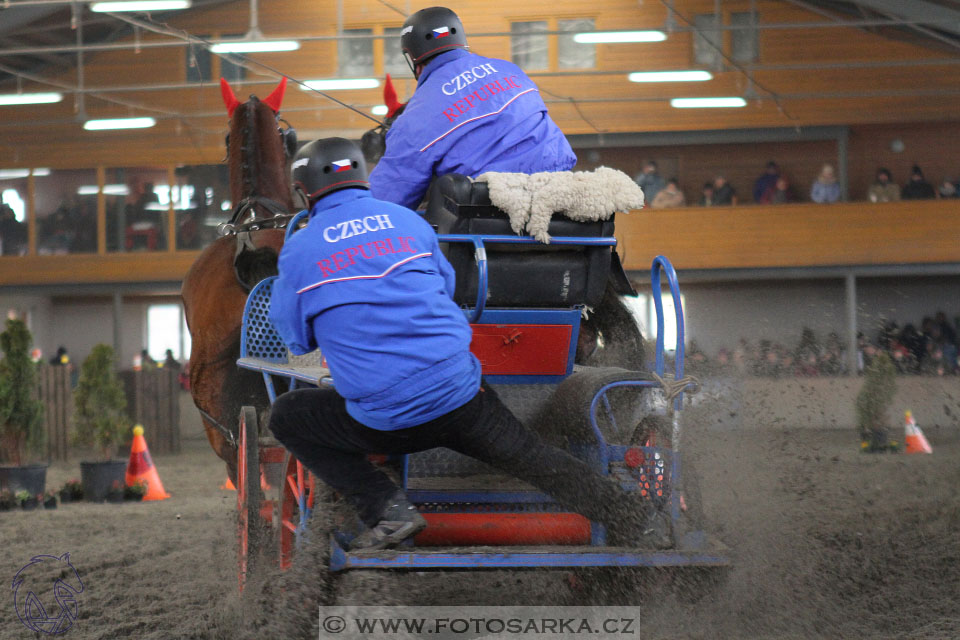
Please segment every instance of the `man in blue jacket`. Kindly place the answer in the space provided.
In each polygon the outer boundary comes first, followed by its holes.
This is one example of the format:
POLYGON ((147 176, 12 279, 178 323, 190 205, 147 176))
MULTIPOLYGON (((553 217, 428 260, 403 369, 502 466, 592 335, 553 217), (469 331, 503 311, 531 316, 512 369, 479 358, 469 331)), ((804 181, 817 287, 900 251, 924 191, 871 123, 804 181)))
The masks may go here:
POLYGON ((420 204, 434 176, 458 173, 474 177, 486 171, 529 173, 570 170, 576 163, 576 157, 563 134, 551 119, 535 84, 519 67, 507 61, 484 57, 468 52, 463 26, 454 12, 441 6, 417 11, 406 20, 401 31, 401 48, 418 81, 417 90, 387 133, 385 154, 369 177, 374 197, 413 208, 420 204))
POLYGON ((354 506, 369 529, 353 540, 353 549, 380 549, 398 544, 423 529, 427 523, 394 482, 367 459, 367 453, 410 453, 443 446, 486 462, 551 494, 560 502, 594 520, 618 526, 635 536, 632 541, 667 546, 670 541, 644 521, 635 499, 614 482, 595 473, 587 464, 556 448, 545 444, 513 416, 490 387, 482 384, 480 364, 470 352, 471 328, 462 310, 452 300, 455 282, 453 269, 441 253, 434 230, 415 211, 371 197, 361 149, 343 138, 328 138, 305 145, 293 162, 293 180, 308 196, 312 206, 308 226, 294 234, 281 251, 269 316, 294 355, 320 348, 326 359, 336 388, 302 389, 282 394, 273 405, 269 427, 278 440, 318 477, 341 494, 354 506))

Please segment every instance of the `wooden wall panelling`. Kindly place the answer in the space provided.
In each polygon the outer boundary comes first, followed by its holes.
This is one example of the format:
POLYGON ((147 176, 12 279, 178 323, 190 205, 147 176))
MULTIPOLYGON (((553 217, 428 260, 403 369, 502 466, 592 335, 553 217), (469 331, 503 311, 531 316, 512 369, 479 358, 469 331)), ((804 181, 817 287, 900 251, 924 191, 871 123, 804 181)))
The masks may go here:
MULTIPOLYGON (((768 98, 752 101, 748 108, 729 110, 674 110, 665 101, 676 95, 740 94, 748 87, 746 77, 736 70, 720 71, 712 82, 676 86, 643 86, 627 82, 624 73, 631 70, 689 68, 692 64, 692 34, 674 30, 662 44, 598 45, 598 70, 618 71, 613 75, 574 74, 562 77, 536 77, 539 85, 562 98, 547 96, 553 117, 566 133, 688 130, 942 120, 952 111, 953 96, 801 99, 782 99, 779 106, 768 98), (579 111, 562 100, 571 95, 580 98, 579 111)), ((155 128, 139 132, 86 132, 76 123, 17 129, 1 126, 0 156, 4 162, 29 162, 39 166, 74 167, 119 163, 137 164, 217 162, 221 158, 225 119, 216 82, 176 91, 133 91, 116 97, 190 115, 182 127, 164 119, 155 128)), ((522 3, 493 0, 456 6, 470 33, 506 32, 513 20, 546 19, 553 25, 561 17, 595 17, 597 29, 652 28, 664 26, 668 12, 662 3, 609 0, 591 5, 565 0, 522 3)), ((762 64, 855 60, 907 60, 941 57, 945 54, 854 28, 761 30, 762 64)), ((756 71, 756 79, 779 94, 811 94, 912 88, 923 89, 926 78, 937 77, 939 86, 954 86, 960 79, 960 64, 941 67, 778 71, 756 71)), ((182 83, 185 79, 185 48, 178 47, 90 53, 86 67, 88 86, 132 86, 145 81, 143 70, 149 68, 149 83, 182 83)), ((372 123, 315 95, 291 88, 285 101, 290 121, 308 136, 333 135, 359 136, 372 123)), ((336 3, 305 3, 292 0, 275 0, 260 7, 260 28, 270 37, 336 32, 336 3)), ((252 56, 301 79, 334 76, 337 68, 335 41, 305 41, 300 51, 252 56)), ((239 1, 191 11, 170 21, 172 26, 200 34, 243 33, 248 27, 249 5, 239 1)), ((343 27, 398 25, 402 18, 382 2, 363 0, 344 5, 343 27)), ((758 0, 760 22, 828 22, 825 18, 784 2, 758 0)), ((74 119, 72 99, 59 104, 3 111, 8 123, 74 119)), ((473 49, 488 55, 509 58, 509 37, 474 37, 473 49)), ((381 101, 380 89, 338 93, 338 97, 366 109, 381 101)), ((677 0, 675 5, 686 17, 714 11, 714 0, 677 0)), ((114 107, 89 94, 86 101, 90 115, 128 115, 130 109, 114 107)), ((722 4, 725 23, 731 12, 749 10, 751 2, 728 0, 722 4)), ((266 92, 270 85, 238 85, 238 95, 266 92)), ((269 78, 269 72, 253 71, 247 77, 254 81, 269 78)), ((400 91, 407 98, 414 83, 406 81, 400 91)), ((73 71, 57 77, 72 83, 73 71)), ((162 37, 144 33, 143 42, 162 37)))

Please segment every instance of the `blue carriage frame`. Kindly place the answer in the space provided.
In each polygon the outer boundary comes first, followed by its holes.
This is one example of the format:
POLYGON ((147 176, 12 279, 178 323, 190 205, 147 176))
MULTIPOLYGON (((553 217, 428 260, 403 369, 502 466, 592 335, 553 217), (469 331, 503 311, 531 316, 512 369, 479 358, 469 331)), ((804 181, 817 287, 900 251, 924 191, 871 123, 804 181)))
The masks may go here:
MULTIPOLYGON (((663 551, 609 547, 603 525, 591 523, 590 545, 566 547, 479 547, 457 552, 437 548, 405 546, 398 549, 375 552, 347 552, 342 535, 331 536, 331 572, 354 568, 381 569, 501 568, 513 567, 690 566, 715 567, 729 565, 721 544, 708 540, 703 531, 688 531, 676 541, 676 548, 663 551)), ((658 379, 626 379, 605 384, 597 391, 590 405, 588 421, 596 442, 588 458, 602 474, 609 475, 612 464, 621 469, 629 449, 642 449, 644 458, 664 471, 668 463, 666 506, 675 526, 683 516, 683 499, 678 488, 682 471, 679 450, 680 433, 678 415, 682 407, 683 389, 673 398, 671 448, 626 446, 608 443, 596 417, 602 407, 610 424, 617 427, 607 392, 620 387, 658 388, 665 374, 664 317, 660 276, 665 273, 675 309, 677 334, 674 380, 684 378, 684 318, 676 272, 666 256, 656 256, 651 266, 651 284, 657 319, 657 334, 654 369, 658 379)), ((566 324, 572 328, 566 371, 563 375, 486 375, 488 382, 504 384, 556 384, 571 375, 582 307, 563 309, 487 309, 485 305, 488 280, 486 246, 492 244, 539 244, 534 238, 502 235, 439 235, 438 241, 470 243, 474 246, 478 272, 478 296, 473 308, 463 310, 472 324, 566 324)), ((274 378, 286 379, 289 389, 333 383, 320 366, 292 366, 288 361, 286 347, 269 322, 269 303, 274 277, 259 283, 250 293, 244 313, 239 367, 261 372, 272 404, 277 395, 274 378)), ((456 505, 457 511, 489 511, 491 506, 517 513, 556 510, 554 499, 539 491, 456 491, 408 489, 410 501, 420 505, 456 505)), ((616 238, 553 237, 550 244, 584 246, 616 246, 616 238)), ((297 541, 302 539, 311 510, 302 491, 298 496, 299 522, 296 528, 297 541)), ((636 489, 636 480, 618 470, 617 478, 625 488, 636 489)), ((402 456, 403 485, 406 490, 409 476, 409 456, 402 456)), ((291 221, 286 234, 293 234, 306 211, 291 221)))

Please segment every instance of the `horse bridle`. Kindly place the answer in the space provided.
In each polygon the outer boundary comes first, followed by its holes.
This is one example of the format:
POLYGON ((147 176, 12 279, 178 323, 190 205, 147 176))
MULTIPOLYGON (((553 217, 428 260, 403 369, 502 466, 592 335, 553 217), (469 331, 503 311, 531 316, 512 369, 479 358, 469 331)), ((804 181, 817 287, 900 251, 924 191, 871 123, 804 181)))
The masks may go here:
MULTIPOLYGON (((218 236, 237 236, 235 259, 244 251, 253 251, 257 248, 251 237, 252 232, 268 229, 283 229, 296 214, 289 211, 280 203, 270 198, 256 194, 257 144, 250 131, 255 121, 257 100, 252 97, 245 105, 246 114, 244 143, 241 148, 243 159, 244 192, 251 194, 236 204, 229 222, 218 225, 218 236), (266 218, 257 218, 258 207, 266 210, 269 214, 266 218)), ((277 115, 277 126, 287 161, 296 151, 296 131, 277 115), (281 122, 288 125, 286 129, 280 127, 281 122)), ((307 200, 298 189, 304 208, 307 200)), ((230 141, 228 134, 226 140, 228 158, 230 141)))

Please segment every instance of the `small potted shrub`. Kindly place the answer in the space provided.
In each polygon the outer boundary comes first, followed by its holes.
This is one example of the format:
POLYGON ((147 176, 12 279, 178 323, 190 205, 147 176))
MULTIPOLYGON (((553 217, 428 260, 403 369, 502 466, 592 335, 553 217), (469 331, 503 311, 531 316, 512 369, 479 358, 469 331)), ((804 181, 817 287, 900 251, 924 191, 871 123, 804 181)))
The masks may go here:
POLYGON ((858 432, 861 442, 861 450, 870 453, 898 451, 900 445, 890 438, 887 412, 894 399, 896 388, 896 369, 890 357, 884 352, 880 352, 864 370, 864 382, 855 404, 858 432))
POLYGON ((124 499, 128 501, 141 501, 147 492, 147 483, 141 480, 125 487, 124 494, 124 499))
POLYGON ((77 387, 74 392, 75 414, 75 441, 80 444, 93 447, 99 452, 99 461, 81 461, 81 477, 85 499, 102 502, 116 482, 121 488, 121 498, 127 462, 123 460, 111 460, 112 453, 122 441, 130 426, 130 421, 125 412, 126 402, 123 388, 114 371, 114 353, 112 347, 104 344, 97 344, 82 365, 77 387))
POLYGON ((43 507, 46 509, 56 509, 58 505, 56 492, 52 490, 48 490, 43 497, 43 507))
POLYGON ((60 502, 63 503, 78 502, 83 500, 83 490, 81 482, 76 479, 71 479, 66 482, 60 491, 60 502))
POLYGON ((33 460, 43 451, 45 433, 42 422, 43 405, 35 396, 37 385, 36 364, 30 358, 29 353, 32 341, 32 337, 25 323, 18 319, 7 319, 5 331, 0 334, 0 348, 2 355, 0 362, 0 459, 14 466, 0 466, 0 486, 13 492, 23 489, 33 495, 44 492, 47 464, 29 464, 32 455, 33 460))
POLYGON ((125 495, 125 491, 124 484, 118 480, 114 480, 109 489, 106 496, 106 501, 113 503, 120 503, 124 501, 125 495))
POLYGON ((0 491, 0 512, 12 510, 16 504, 14 494, 10 491, 5 489, 0 491))
POLYGON ((16 492, 15 499, 22 509, 27 510, 33 510, 38 506, 39 502, 36 496, 24 489, 23 489, 16 492))

